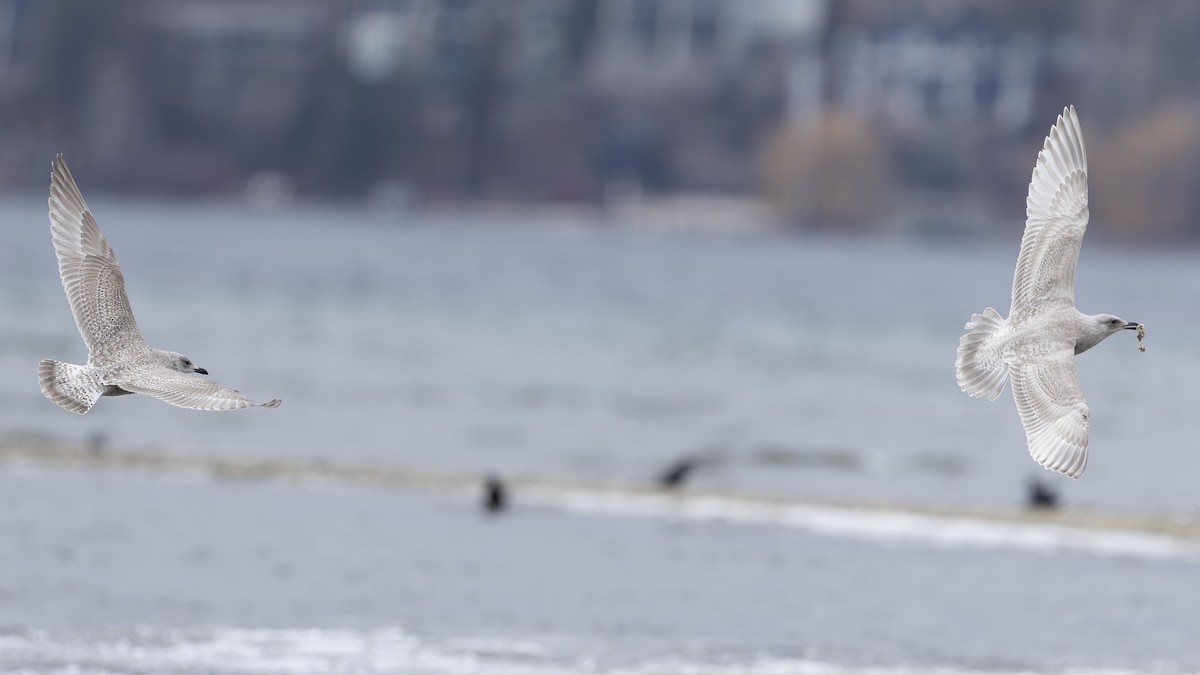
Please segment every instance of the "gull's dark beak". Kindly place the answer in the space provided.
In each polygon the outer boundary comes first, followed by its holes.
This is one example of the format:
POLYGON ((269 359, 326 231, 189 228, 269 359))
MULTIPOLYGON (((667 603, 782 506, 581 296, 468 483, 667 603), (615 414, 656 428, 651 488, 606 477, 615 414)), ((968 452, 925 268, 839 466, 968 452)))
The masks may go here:
POLYGON ((194 372, 205 375, 208 375, 208 371, 204 368, 196 367, 194 370, 194 372))
POLYGON ((1129 329, 1136 330, 1138 325, 1139 325, 1138 322, 1127 322, 1127 323, 1124 327, 1124 329, 1129 329))

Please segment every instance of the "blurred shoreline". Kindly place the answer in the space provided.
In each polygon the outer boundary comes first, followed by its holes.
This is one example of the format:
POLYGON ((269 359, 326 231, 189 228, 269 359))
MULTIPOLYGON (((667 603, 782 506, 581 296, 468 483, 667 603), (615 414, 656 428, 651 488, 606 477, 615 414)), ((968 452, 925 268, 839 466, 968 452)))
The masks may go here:
MULTIPOLYGON (((782 526, 853 538, 918 541, 939 545, 1036 550, 1075 549, 1093 553, 1153 557, 1200 558, 1200 517, 1182 514, 1122 514, 1086 509, 981 508, 976 506, 854 502, 807 496, 789 497, 703 490, 669 491, 646 485, 586 482, 534 476, 508 476, 504 482, 523 505, 596 514, 782 526), (1114 544, 1111 537, 1127 538, 1114 544)), ((10 472, 16 469, 127 473, 164 478, 187 476, 210 480, 312 487, 347 487, 367 490, 467 494, 480 490, 481 475, 312 459, 206 457, 153 450, 98 448, 34 438, 9 437, 0 441, 0 467, 10 472)))
POLYGON ((390 204, 455 202, 490 198, 607 205, 614 195, 732 195, 769 201, 780 219, 797 228, 824 224, 873 229, 900 214, 936 209, 935 226, 974 233, 995 224, 964 222, 1021 205, 1037 149, 1057 113, 1078 105, 1094 167, 1093 188, 1113 198, 1094 201, 1095 230, 1126 241, 1178 241, 1196 238, 1199 207, 1191 195, 1200 153, 1200 125, 1187 66, 1196 49, 1190 32, 1200 10, 1181 0, 1162 0, 1151 13, 1117 3, 921 2, 900 5, 876 0, 741 3, 718 0, 573 0, 562 2, 399 0, 330 3, 313 0, 114 2, 101 9, 76 1, 0 0, 0 100, 8 114, 0 186, 36 186, 53 154, 65 151, 82 185, 169 195, 251 192, 253 201, 271 202, 297 195, 363 199, 390 204))

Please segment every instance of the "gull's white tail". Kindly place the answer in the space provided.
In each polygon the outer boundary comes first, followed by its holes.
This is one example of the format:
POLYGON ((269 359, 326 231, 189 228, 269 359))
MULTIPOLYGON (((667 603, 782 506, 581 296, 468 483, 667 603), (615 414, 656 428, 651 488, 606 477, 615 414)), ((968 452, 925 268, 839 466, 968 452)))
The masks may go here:
POLYGON ((990 307, 980 314, 974 314, 965 327, 969 331, 960 338, 956 361, 957 381, 963 391, 974 397, 987 396, 989 400, 996 400, 1008 379, 1009 369, 1002 355, 998 335, 1005 324, 1005 319, 990 307))
POLYGON ((44 359, 39 362, 39 378, 43 394, 52 401, 64 409, 80 414, 86 414, 106 389, 90 367, 59 362, 49 359, 44 359))

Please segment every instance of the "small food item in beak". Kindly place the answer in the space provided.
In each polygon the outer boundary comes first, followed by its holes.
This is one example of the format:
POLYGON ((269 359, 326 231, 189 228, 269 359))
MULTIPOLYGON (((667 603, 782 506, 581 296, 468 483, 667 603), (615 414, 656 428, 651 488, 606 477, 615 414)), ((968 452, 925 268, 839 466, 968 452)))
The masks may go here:
POLYGON ((1136 337, 1138 342, 1138 348, 1140 352, 1145 352, 1146 348, 1143 342, 1145 335, 1145 328, 1144 324, 1137 324, 1137 333, 1136 337))

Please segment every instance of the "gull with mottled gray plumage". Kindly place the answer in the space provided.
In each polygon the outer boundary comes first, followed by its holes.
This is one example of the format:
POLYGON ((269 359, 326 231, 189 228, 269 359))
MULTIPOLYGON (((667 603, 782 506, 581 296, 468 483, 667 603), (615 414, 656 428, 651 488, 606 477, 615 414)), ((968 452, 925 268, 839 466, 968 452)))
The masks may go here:
POLYGON ((1059 116, 1039 154, 1028 192, 1026 225, 1015 272, 1010 313, 1007 319, 991 308, 972 316, 958 345, 956 365, 958 385, 968 395, 996 399, 1009 379, 1032 457, 1045 468, 1077 478, 1085 468, 1088 457, 1089 408, 1080 389, 1073 358, 1123 329, 1138 329, 1139 325, 1109 314, 1084 315, 1075 308, 1074 281, 1079 252, 1088 221, 1087 160, 1078 117, 1072 105, 1059 116))
POLYGON ((100 397, 138 393, 147 394, 177 406, 194 410, 223 411, 259 406, 273 408, 281 404, 279 398, 260 405, 244 397, 239 392, 198 376, 208 373, 181 354, 149 347, 140 334, 126 292, 122 273, 112 249, 98 227, 60 153, 52 165, 49 211, 53 243, 58 260, 61 279, 80 333, 90 351, 86 366, 45 359, 39 363, 39 378, 43 394, 62 408, 80 414, 87 413, 100 397))

